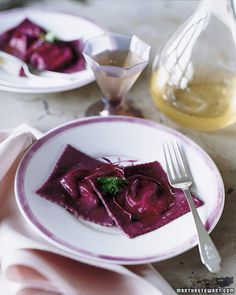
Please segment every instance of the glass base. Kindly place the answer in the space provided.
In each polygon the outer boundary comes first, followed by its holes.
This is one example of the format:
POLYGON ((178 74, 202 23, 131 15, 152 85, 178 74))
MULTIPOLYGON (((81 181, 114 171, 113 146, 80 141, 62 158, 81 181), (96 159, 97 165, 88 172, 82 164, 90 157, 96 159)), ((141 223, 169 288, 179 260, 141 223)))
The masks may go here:
POLYGON ((134 107, 132 103, 130 102, 126 102, 117 108, 108 108, 107 103, 106 105, 103 101, 99 101, 90 106, 87 110, 85 115, 88 116, 94 116, 98 115, 102 116, 117 115, 127 116, 144 118, 142 111, 134 107))

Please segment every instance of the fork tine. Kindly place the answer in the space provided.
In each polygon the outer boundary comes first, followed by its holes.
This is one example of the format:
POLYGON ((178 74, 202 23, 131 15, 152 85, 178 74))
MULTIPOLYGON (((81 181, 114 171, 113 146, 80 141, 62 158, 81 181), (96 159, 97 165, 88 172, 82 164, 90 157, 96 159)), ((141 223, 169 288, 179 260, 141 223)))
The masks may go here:
POLYGON ((163 151, 165 159, 166 164, 167 176, 170 177, 171 177, 172 174, 170 170, 170 165, 169 167, 170 162, 167 155, 168 151, 167 150, 166 143, 164 143, 163 146, 163 151))
POLYGON ((174 167, 175 167, 175 173, 178 173, 178 176, 181 177, 182 173, 181 165, 177 152, 176 154, 176 149, 174 145, 174 142, 170 142, 169 144, 170 148, 168 148, 172 150, 172 155, 171 159, 174 167))
POLYGON ((180 148, 180 147, 176 141, 170 142, 171 141, 163 143, 163 150, 166 164, 167 172, 167 173, 173 181, 180 180, 186 177, 191 177, 190 171, 187 164, 186 159, 180 148))
POLYGON ((185 167, 185 162, 183 162, 188 160, 186 159, 185 161, 184 155, 181 151, 181 149, 177 142, 173 141, 166 141, 163 145, 163 151, 165 159, 166 165, 166 170, 168 178, 169 181, 172 186, 178 188, 185 187, 189 187, 193 183, 191 174, 188 169, 188 168, 187 164, 185 167))
POLYGON ((180 170, 180 174, 185 174, 183 175, 187 176, 187 173, 185 165, 183 161, 183 158, 181 154, 180 148, 177 142, 175 141, 173 144, 173 148, 175 155, 177 159, 177 163, 180 170))
POLYGON ((176 167, 177 159, 175 159, 175 154, 174 156, 173 150, 174 149, 170 148, 170 144, 168 143, 165 144, 165 148, 166 156, 165 154, 166 159, 167 167, 168 165, 168 170, 170 174, 169 175, 174 179, 176 179, 179 175, 179 171, 177 171, 176 167))
POLYGON ((191 176, 191 174, 187 160, 185 155, 182 151, 179 145, 176 143, 176 146, 179 154, 182 161, 186 176, 191 176))

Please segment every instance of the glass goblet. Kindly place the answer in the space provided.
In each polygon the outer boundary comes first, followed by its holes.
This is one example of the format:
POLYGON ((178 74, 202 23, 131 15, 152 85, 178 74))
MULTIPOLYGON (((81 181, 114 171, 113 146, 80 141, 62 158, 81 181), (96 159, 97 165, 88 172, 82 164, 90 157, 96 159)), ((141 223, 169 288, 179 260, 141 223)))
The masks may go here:
POLYGON ((83 53, 87 63, 91 68, 96 78, 97 83, 103 94, 102 99, 98 102, 89 107, 86 113, 87 116, 96 115, 106 116, 111 115, 118 115, 141 116, 141 111, 137 110, 126 102, 126 95, 148 63, 149 59, 150 46, 135 36, 130 36, 111 33, 106 33, 102 35, 91 39, 86 42, 83 53))

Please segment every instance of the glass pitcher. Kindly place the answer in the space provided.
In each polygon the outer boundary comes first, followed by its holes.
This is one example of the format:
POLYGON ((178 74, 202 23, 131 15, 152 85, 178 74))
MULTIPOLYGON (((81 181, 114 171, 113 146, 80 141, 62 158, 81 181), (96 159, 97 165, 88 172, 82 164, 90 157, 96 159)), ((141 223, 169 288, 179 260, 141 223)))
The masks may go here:
POLYGON ((155 57, 153 65, 153 69, 151 81, 151 91, 154 102, 159 109, 171 119, 179 124, 189 128, 206 131, 226 127, 236 121, 236 23, 235 4, 234 0, 202 0, 199 4, 196 9, 177 31, 170 37, 164 45, 160 54, 155 57))

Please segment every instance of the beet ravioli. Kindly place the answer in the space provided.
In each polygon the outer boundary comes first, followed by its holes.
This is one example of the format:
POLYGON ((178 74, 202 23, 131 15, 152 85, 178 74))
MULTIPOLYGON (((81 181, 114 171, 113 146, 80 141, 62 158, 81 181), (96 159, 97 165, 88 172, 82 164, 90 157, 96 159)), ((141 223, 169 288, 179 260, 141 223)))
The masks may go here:
MULTIPOLYGON (((77 217, 106 226, 116 226, 122 230, 128 237, 133 238, 156 229, 189 212, 189 207, 186 199, 182 191, 170 187, 166 174, 159 162, 155 161, 150 163, 140 164, 135 164, 125 167, 117 163, 112 163, 107 160, 99 161, 85 154, 69 145, 67 145, 51 174, 48 180, 37 190, 37 194, 62 206, 77 217)), ((203 202, 194 196, 194 200, 196 207, 202 206, 203 202)))
MULTIPOLYGON (((4 51, 14 56, 15 56, 39 70, 47 70, 68 73, 74 73, 85 69, 85 62, 82 54, 83 44, 82 40, 78 39, 70 41, 64 41, 60 40, 50 32, 48 32, 43 28, 26 18, 16 26, 0 34, 0 50, 4 51)), ((18 74, 24 75, 23 70, 18 74)))

